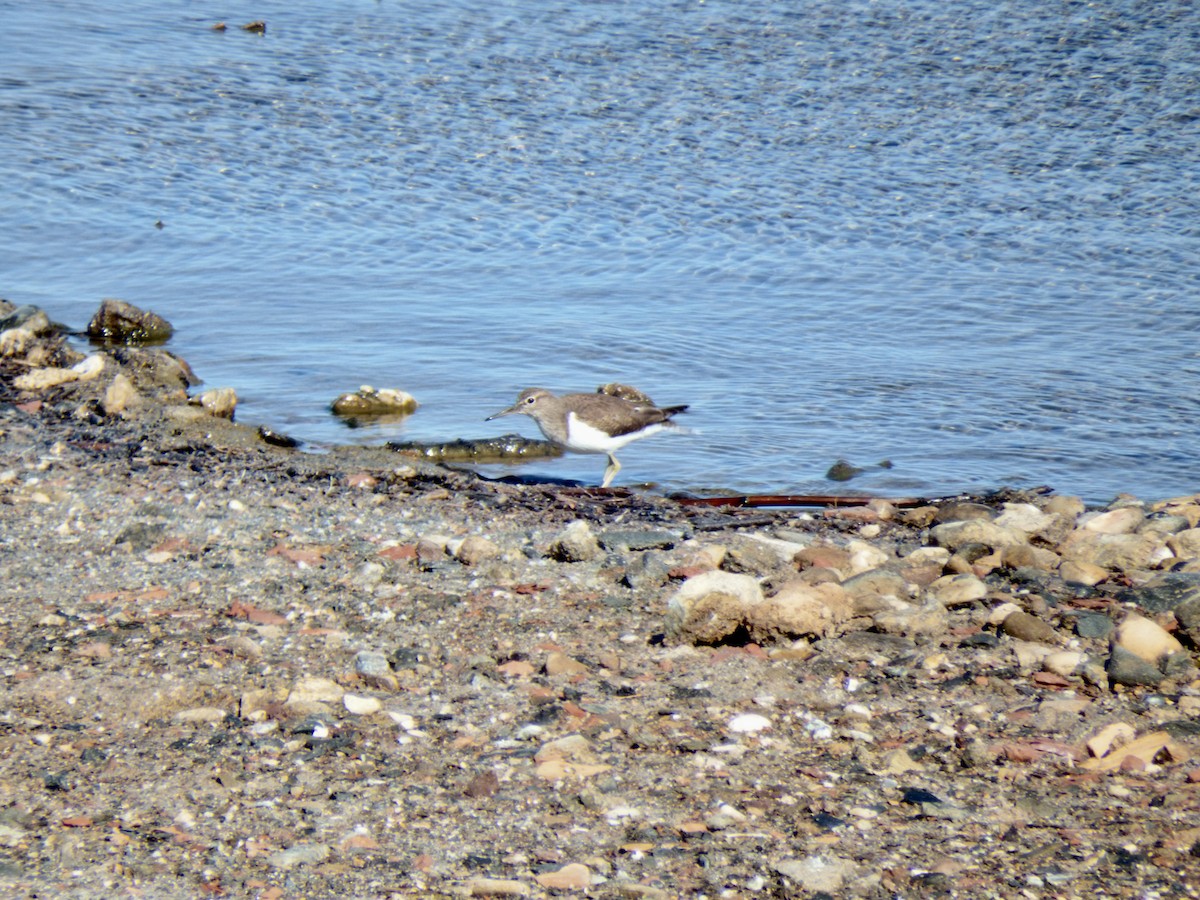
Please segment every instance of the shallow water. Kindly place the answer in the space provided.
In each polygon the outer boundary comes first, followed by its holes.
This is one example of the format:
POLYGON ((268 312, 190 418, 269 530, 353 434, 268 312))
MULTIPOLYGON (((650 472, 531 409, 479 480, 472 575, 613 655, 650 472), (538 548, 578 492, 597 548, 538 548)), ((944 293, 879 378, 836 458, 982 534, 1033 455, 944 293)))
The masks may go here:
MULTIPOLYGON (((690 403, 689 434, 660 436, 624 449, 619 482, 758 492, 843 490, 823 477, 839 456, 868 469, 848 487, 876 493, 935 493, 1042 484, 1102 502, 1121 490, 1152 498, 1200 489, 1196 452, 1200 258, 1200 12, 1189 3, 873 2, 448 2, 435 7, 366 1, 256 3, 268 33, 218 32, 193 4, 0 1, 0 117, 7 140, 0 142, 0 294, 82 328, 102 297, 115 296, 160 312, 178 328, 172 345, 210 384, 237 388, 240 420, 285 430, 315 445, 537 433, 528 419, 482 422, 528 385, 583 391, 613 379, 637 385, 663 403, 690 403), (349 430, 327 412, 334 395, 365 383, 410 390, 424 405, 402 425, 349 430)), ((603 458, 574 456, 524 465, 525 474, 598 481, 603 458)))

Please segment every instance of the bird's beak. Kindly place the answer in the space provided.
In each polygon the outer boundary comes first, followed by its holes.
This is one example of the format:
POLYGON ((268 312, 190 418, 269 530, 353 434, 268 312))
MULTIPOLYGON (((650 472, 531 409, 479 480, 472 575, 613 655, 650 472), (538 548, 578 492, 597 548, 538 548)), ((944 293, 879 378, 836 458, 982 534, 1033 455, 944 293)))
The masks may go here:
POLYGON ((518 406, 514 405, 487 417, 484 421, 490 421, 504 416, 513 414, 518 412, 518 406))

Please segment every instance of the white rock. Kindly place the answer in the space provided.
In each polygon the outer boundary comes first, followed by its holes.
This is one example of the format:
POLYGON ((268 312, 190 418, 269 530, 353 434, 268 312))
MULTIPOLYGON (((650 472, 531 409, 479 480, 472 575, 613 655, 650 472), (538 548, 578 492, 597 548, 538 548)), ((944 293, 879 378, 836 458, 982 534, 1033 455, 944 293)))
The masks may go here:
POLYGON ((753 734, 772 728, 772 723, 768 718, 762 715, 754 713, 743 713, 731 719, 727 727, 732 732, 744 734, 753 734))
POLYGON ((98 377, 105 367, 105 357, 101 354, 93 354, 88 356, 80 362, 71 367, 71 370, 77 374, 78 380, 85 381, 93 380, 98 377))
POLYGON ((379 711, 383 707, 381 702, 378 698, 347 693, 342 696, 343 707, 353 715, 371 715, 379 711))

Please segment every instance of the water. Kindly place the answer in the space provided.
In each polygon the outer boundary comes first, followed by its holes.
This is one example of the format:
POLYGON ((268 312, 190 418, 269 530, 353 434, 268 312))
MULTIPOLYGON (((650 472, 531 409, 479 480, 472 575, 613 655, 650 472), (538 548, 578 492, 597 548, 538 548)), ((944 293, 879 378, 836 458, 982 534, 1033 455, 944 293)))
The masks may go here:
MULTIPOLYGON (((1200 490, 1196 443, 1200 365, 1200 9, 1189 3, 895 0, 656 2, 453 0, 435 5, 357 0, 262 2, 220 34, 194 3, 0 0, 0 227, 0 294, 80 328, 106 295, 156 310, 177 326, 172 345, 209 384, 237 388, 240 420, 285 430, 314 446, 537 433, 528 419, 482 422, 528 385, 583 391, 613 379, 638 385, 661 403, 691 403, 691 434, 662 436, 625 448, 619 482, 756 492, 840 491, 824 474, 838 457, 868 469, 848 487, 888 495, 1043 485, 1101 502, 1124 490, 1149 498, 1200 490), (350 430, 327 413, 332 398, 363 383, 410 390, 424 405, 403 424, 350 430), (235 28, 250 17, 268 21, 262 37, 235 28)), ((526 464, 525 474, 598 481, 603 458, 574 456, 526 464)))

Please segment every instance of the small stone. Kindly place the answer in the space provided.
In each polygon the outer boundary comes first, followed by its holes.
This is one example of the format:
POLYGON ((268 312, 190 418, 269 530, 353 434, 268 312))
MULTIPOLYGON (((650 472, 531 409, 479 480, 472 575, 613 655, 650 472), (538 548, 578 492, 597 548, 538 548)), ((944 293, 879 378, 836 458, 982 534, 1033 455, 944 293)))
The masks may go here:
POLYGON ((580 890, 590 887, 592 882, 592 873, 588 867, 579 863, 571 863, 554 872, 543 873, 534 878, 544 888, 560 890, 580 890))
POLYGON ((232 420, 235 414, 237 402, 237 396, 234 389, 226 387, 209 390, 197 396, 189 399, 189 403, 194 406, 200 406, 212 416, 232 420))
POLYGON ((332 851, 328 845, 317 843, 301 844, 273 853, 266 857, 266 862, 273 867, 286 869, 301 865, 309 865, 323 862, 331 855, 332 851))
POLYGON ((1140 508, 1131 507, 1122 507, 1097 514, 1083 521, 1081 526, 1090 531, 1107 534, 1129 534, 1134 532, 1146 516, 1140 508))
POLYGON ((969 544, 981 544, 993 550, 1001 549, 1024 542, 1024 537, 1020 534, 989 521, 981 519, 948 522, 935 526, 929 535, 936 544, 954 551, 969 544))
POLYGON ((188 724, 212 723, 225 720, 227 714, 225 710, 215 707, 197 707, 178 711, 172 717, 172 721, 188 724))
POLYGON ((1128 686, 1146 685, 1151 687, 1158 684, 1165 678, 1164 674, 1159 668, 1131 652, 1120 647, 1114 647, 1106 666, 1106 672, 1111 682, 1128 686))
POLYGON ((1107 579, 1109 575, 1109 571, 1100 566, 1080 560, 1063 560, 1059 567, 1059 575, 1067 584, 1091 587, 1107 579))
POLYGON ((465 565, 470 566, 476 566, 485 561, 499 557, 501 553, 499 546, 484 537, 476 535, 470 535, 461 542, 455 554, 455 558, 465 565))
POLYGON ((343 417, 362 416, 404 416, 412 413, 420 406, 412 395, 400 390, 391 388, 377 389, 369 385, 363 385, 357 392, 342 394, 333 401, 331 408, 335 414, 343 417))
POLYGON ((105 368, 105 356, 101 354, 93 354, 88 356, 80 362, 71 367, 71 371, 76 373, 78 380, 83 381, 91 381, 98 377, 105 368))
POLYGON ((1023 641, 1046 644, 1055 644, 1060 643, 1060 637, 1057 631, 1040 619, 1023 611, 1018 610, 1005 617, 1001 625, 1001 631, 1010 636, 1023 641))
POLYGON ((583 520, 577 520, 570 523, 551 545, 549 554, 552 558, 562 562, 584 562, 596 558, 601 552, 600 545, 589 524, 583 520))
POLYGON ((123 373, 118 373, 106 390, 102 402, 102 408, 107 416, 115 416, 123 412, 139 399, 139 394, 128 377, 123 373))
POLYGON ((294 684, 287 698, 287 705, 292 706, 304 703, 336 703, 341 701, 345 692, 343 688, 335 682, 329 679, 318 677, 307 677, 301 679, 294 684))
POLYGON ((42 368, 32 370, 16 377, 12 382, 16 389, 22 391, 40 391, 78 380, 79 375, 70 369, 56 368, 42 368))
POLYGON ((345 693, 342 698, 343 707, 351 714, 363 716, 370 715, 380 711, 382 704, 378 698, 345 693))
POLYGON ((1136 729, 1132 726, 1125 723, 1111 723, 1085 742, 1088 750, 1092 757, 1102 757, 1106 755, 1116 746, 1127 743, 1136 737, 1136 729))
POLYGON ((841 891, 847 879, 853 876, 856 868, 855 863, 851 860, 822 855, 814 855, 799 859, 788 859, 775 864, 774 869, 786 878, 798 884, 804 891, 814 893, 821 892, 837 894, 841 891))
POLYGON ((466 884, 468 895, 473 897, 510 896, 524 897, 529 895, 529 888, 518 880, 483 877, 474 877, 469 879, 466 884))
POLYGON ((746 618, 751 638, 760 643, 776 640, 808 636, 827 637, 837 633, 839 625, 851 617, 853 609, 843 588, 835 583, 809 584, 797 579, 787 583, 777 593, 748 609, 746 618))
POLYGON ((757 580, 751 576, 726 572, 717 570, 700 574, 687 580, 669 600, 666 616, 666 631, 679 639, 704 644, 715 643, 731 635, 745 624, 750 609, 764 601, 762 591, 757 580))
POLYGON ((572 658, 561 652, 555 651, 548 655, 545 666, 546 674, 553 676, 585 674, 590 671, 587 665, 572 658))
POLYGON ((752 713, 743 713, 732 718, 727 726, 730 731, 741 734, 755 734, 771 728, 772 724, 768 718, 760 714, 752 713))
POLYGON ((947 575, 933 582, 928 589, 930 597, 946 607, 951 607, 969 604, 986 597, 989 590, 982 580, 971 574, 962 574, 958 575, 947 575))
POLYGON ((1154 622, 1138 615, 1130 615, 1117 627, 1113 640, 1115 646, 1123 649, 1154 665, 1159 665, 1163 659, 1182 650, 1182 644, 1175 638, 1154 622))
POLYGON ((1082 653, 1075 651, 1059 651, 1048 655, 1042 661, 1043 667, 1046 671, 1066 677, 1072 675, 1079 670, 1086 660, 1086 656, 1082 653))

